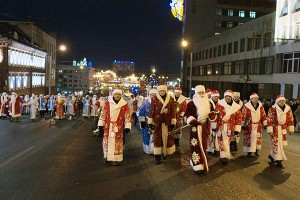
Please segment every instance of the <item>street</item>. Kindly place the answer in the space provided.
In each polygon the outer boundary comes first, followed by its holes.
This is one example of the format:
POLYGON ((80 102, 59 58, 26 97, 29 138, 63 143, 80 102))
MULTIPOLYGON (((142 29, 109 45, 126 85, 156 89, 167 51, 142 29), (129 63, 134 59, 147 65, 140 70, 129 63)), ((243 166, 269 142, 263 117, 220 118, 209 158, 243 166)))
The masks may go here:
POLYGON ((220 165, 219 158, 208 154, 209 172, 201 175, 194 173, 189 164, 189 128, 185 129, 178 151, 158 165, 154 164, 154 156, 146 155, 143 151, 140 131, 137 126, 132 128, 131 132, 126 137, 126 144, 123 162, 121 166, 113 166, 109 163, 104 164, 100 137, 93 137, 91 129, 92 119, 77 117, 71 121, 43 119, 33 123, 29 120, 29 116, 22 116, 19 122, 10 122, 6 120, 0 120, 0 200, 23 199, 140 199, 270 199, 299 199, 300 171, 299 163, 300 157, 300 134, 296 133, 287 137, 289 145, 285 149, 288 160, 283 162, 284 168, 269 167, 267 158, 270 150, 269 136, 265 133, 260 157, 247 157, 242 152, 242 146, 239 142, 239 150, 227 166, 220 165))

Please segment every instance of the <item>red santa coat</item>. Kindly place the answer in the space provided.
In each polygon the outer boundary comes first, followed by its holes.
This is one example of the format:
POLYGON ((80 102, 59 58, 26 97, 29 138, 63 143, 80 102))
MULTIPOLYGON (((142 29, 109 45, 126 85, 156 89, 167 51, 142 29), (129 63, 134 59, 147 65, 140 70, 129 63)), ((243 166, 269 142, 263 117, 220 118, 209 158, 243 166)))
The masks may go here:
POLYGON ((100 118, 99 116, 98 126, 105 126, 105 129, 102 143, 103 147, 104 158, 108 161, 123 161, 123 131, 124 127, 131 129, 131 116, 129 107, 127 103, 123 98, 116 104, 111 96, 104 105, 101 111, 100 118))
POLYGON ((154 155, 161 155, 162 153, 165 155, 169 154, 173 154, 175 151, 174 139, 174 135, 172 134, 168 134, 169 130, 168 126, 172 124, 172 125, 176 125, 176 120, 175 103, 174 98, 169 95, 171 94, 166 93, 166 97, 164 102, 161 96, 157 93, 156 97, 152 98, 151 101, 150 113, 148 121, 148 124, 154 124, 155 128, 154 129, 154 133, 153 137, 154 139, 154 155))
POLYGON ((9 103, 8 99, 4 100, 3 97, 4 99, 3 95, 1 98, 0 96, 0 116, 7 116, 8 111, 8 107, 9 103))
POLYGON ((256 152, 256 150, 260 150, 261 149, 262 141, 262 125, 266 126, 267 124, 267 120, 265 111, 262 105, 262 103, 258 102, 258 106, 257 109, 254 108, 250 101, 243 106, 242 111, 242 116, 243 116, 242 120, 246 125, 247 123, 247 128, 244 132, 243 143, 243 151, 246 152, 256 152))
POLYGON ((196 125, 192 125, 189 123, 195 122, 195 120, 198 121, 198 115, 197 108, 193 100, 188 102, 185 114, 187 118, 187 123, 189 124, 191 125, 190 130, 190 145, 191 155, 190 164, 192 167, 194 171, 196 171, 203 170, 208 171, 208 167, 207 160, 205 153, 205 152, 207 148, 207 139, 210 133, 210 129, 208 120, 208 116, 210 111, 210 109, 208 109, 202 113, 200 114, 203 115, 202 120, 200 118, 201 123, 195 126, 196 125))
POLYGON ((21 115, 21 104, 25 103, 24 102, 19 96, 16 96, 16 99, 12 99, 12 97, 9 102, 9 108, 11 117, 20 117, 21 115))
MULTIPOLYGON (((178 99, 175 98, 176 115, 176 129, 177 129, 183 126, 183 117, 184 117, 187 105, 186 101, 186 97, 182 95, 180 95, 178 99)), ((180 129, 174 133, 174 137, 177 138, 181 138, 182 132, 182 130, 180 129)))
POLYGON ((286 156, 282 147, 287 145, 286 133, 287 135, 288 131, 290 133, 294 132, 294 121, 291 108, 286 103, 283 111, 281 108, 277 105, 279 104, 275 104, 269 109, 267 119, 267 133, 269 133, 271 138, 272 145, 271 150, 271 154, 270 154, 274 160, 287 160, 286 156))
POLYGON ((230 159, 230 149, 229 144, 231 140, 231 139, 234 135, 234 131, 240 132, 241 131, 241 127, 242 117, 239 105, 233 101, 232 105, 231 106, 226 103, 225 99, 223 99, 219 101, 219 102, 216 106, 216 110, 220 111, 219 112, 217 119, 217 128, 218 142, 220 150, 220 157, 222 158, 226 158, 230 159))

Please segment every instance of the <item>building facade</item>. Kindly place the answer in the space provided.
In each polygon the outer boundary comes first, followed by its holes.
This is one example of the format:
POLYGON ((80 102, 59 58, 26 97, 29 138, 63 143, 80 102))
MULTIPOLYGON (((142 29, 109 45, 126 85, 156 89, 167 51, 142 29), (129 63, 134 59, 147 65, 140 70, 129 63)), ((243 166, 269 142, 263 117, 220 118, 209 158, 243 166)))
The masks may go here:
POLYGON ((188 62, 184 71, 186 86, 190 85, 190 79, 193 87, 199 84, 203 84, 207 87, 217 89, 222 93, 228 89, 240 91, 243 99, 248 99, 251 92, 257 92, 261 98, 274 98, 279 94, 284 95, 290 99, 298 99, 300 79, 300 44, 297 38, 300 36, 299 25, 300 21, 299 0, 292 0, 288 1, 282 0, 278 0, 276 12, 269 14, 236 27, 220 34, 207 39, 194 45, 189 56, 187 56, 188 62))
POLYGON ((11 24, 16 26, 22 30, 24 32, 31 37, 32 42, 33 42, 40 46, 43 50, 47 52, 46 62, 46 66, 45 85, 46 85, 45 90, 42 94, 52 94, 55 92, 56 66, 56 57, 57 49, 56 38, 56 34, 54 33, 49 33, 36 26, 34 23, 20 22, 10 22, 11 24))
POLYGON ((118 75, 116 76, 126 77, 131 75, 134 74, 135 68, 135 62, 129 61, 116 61, 116 59, 113 63, 113 71, 118 75))
POLYGON ((57 73, 56 71, 57 77, 56 76, 57 85, 56 92, 58 93, 71 94, 76 92, 77 93, 81 95, 83 95, 88 94, 89 88, 89 78, 90 80, 89 73, 89 69, 90 70, 88 66, 77 66, 72 64, 66 65, 60 65, 60 63, 57 67, 57 73))
POLYGON ((36 43, 31 43, 31 38, 16 26, 10 24, 6 22, 1 22, 0 25, 0 92, 17 92, 19 95, 24 94, 29 94, 34 93, 39 94, 43 94, 45 90, 45 66, 47 53, 36 43))

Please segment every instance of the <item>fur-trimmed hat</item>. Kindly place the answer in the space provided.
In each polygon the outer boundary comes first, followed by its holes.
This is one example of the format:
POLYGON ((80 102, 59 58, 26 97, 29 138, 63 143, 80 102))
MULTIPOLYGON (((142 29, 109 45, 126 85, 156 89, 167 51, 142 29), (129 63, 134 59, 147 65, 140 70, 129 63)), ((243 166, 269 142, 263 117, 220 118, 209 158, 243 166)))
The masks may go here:
POLYGON ((122 96, 122 90, 120 89, 114 89, 112 93, 114 95, 116 93, 120 93, 122 96))
POLYGON ((240 97, 240 92, 235 91, 234 93, 233 91, 233 96, 237 96, 240 97))
POLYGON ((158 92, 164 90, 166 93, 167 91, 167 86, 165 85, 159 85, 158 87, 157 85, 157 90, 158 92))
POLYGON ((259 98, 258 94, 257 93, 253 93, 250 95, 250 99, 255 98, 253 97, 259 98))
POLYGON ((227 96, 233 97, 233 91, 231 90, 226 90, 224 94, 224 97, 227 96))
POLYGON ((280 101, 286 101, 285 97, 282 95, 278 95, 276 98, 276 102, 275 100, 276 104, 280 101))
POLYGON ((158 93, 157 92, 157 90, 153 88, 149 90, 149 95, 152 94, 158 93))
POLYGON ((195 93, 204 92, 205 92, 205 87, 202 85, 197 85, 195 88, 195 93))
POLYGON ((207 88, 205 91, 206 94, 211 95, 212 91, 210 88, 207 88))
POLYGON ((211 97, 220 97, 220 95, 218 91, 217 90, 213 90, 211 93, 211 97))
POLYGON ((177 86, 174 91, 176 93, 182 93, 182 91, 181 87, 177 86))

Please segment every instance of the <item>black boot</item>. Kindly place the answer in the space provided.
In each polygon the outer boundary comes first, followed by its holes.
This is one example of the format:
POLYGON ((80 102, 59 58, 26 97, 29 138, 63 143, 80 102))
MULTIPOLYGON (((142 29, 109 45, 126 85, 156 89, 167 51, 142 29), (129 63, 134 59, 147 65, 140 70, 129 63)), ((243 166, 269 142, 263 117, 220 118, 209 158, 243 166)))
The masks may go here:
POLYGON ((226 158, 221 158, 220 160, 222 164, 223 165, 227 165, 228 163, 228 159, 226 158))
POLYGON ((251 157, 252 153, 253 152, 248 152, 247 155, 247 157, 251 157))
POLYGON ((179 138, 175 138, 175 146, 180 146, 179 143, 179 138))
POLYGON ((270 154, 268 157, 270 160, 270 162, 268 162, 270 166, 275 166, 276 162, 275 161, 270 154))
POLYGON ((276 161, 277 164, 276 167, 283 168, 282 161, 281 159, 280 161, 276 161))
POLYGON ((161 155, 155 155, 155 159, 156 163, 155 161, 156 164, 161 164, 161 155))
POLYGON ((256 152, 254 153, 256 156, 260 156, 259 151, 260 150, 256 150, 256 152))

